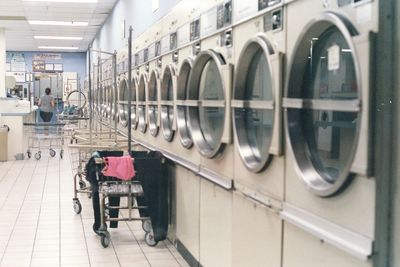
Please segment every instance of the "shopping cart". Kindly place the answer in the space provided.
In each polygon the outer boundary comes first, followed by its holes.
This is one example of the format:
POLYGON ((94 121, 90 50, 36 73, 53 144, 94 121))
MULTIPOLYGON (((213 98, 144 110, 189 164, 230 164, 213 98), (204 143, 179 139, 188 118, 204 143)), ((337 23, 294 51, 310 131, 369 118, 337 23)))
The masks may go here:
POLYGON ((37 151, 34 155, 35 159, 38 160, 41 158, 42 149, 48 149, 50 157, 56 157, 56 150, 60 150, 59 151, 60 158, 63 158, 63 154, 64 152, 63 148, 64 142, 64 129, 65 123, 38 122, 40 123, 23 123, 26 132, 28 136, 28 144, 27 155, 30 159, 35 149, 37 151))

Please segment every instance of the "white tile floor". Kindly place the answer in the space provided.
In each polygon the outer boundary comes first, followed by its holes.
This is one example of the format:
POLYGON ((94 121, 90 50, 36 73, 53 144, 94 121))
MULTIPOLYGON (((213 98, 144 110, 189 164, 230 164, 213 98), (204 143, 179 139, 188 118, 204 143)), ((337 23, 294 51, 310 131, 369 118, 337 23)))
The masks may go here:
POLYGON ((169 241, 160 242, 156 247, 148 247, 144 241, 144 233, 139 222, 120 222, 117 229, 109 229, 112 242, 108 248, 102 248, 99 236, 92 231, 93 217, 91 206, 91 200, 85 195, 79 195, 83 208, 81 215, 75 214, 72 207, 73 185, 71 165, 68 150, 62 160, 57 156, 53 158, 43 153, 41 160, 30 159, 18 161, 0 163, 0 266, 8 266, 12 267, 23 266, 72 266, 76 267, 85 266, 106 267, 121 266, 144 267, 185 267, 189 266, 180 255, 169 241))

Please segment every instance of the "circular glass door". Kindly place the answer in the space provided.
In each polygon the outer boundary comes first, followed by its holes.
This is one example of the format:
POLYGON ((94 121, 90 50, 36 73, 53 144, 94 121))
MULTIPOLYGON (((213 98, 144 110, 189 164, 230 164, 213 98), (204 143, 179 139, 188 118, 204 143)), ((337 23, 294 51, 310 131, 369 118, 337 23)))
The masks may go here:
POLYGON ((187 100, 188 88, 189 76, 192 68, 192 64, 193 64, 192 60, 186 59, 182 64, 178 77, 177 90, 177 125, 179 130, 181 143, 185 148, 191 148, 193 143, 190 130, 188 123, 189 119, 187 107, 183 101, 187 100))
POLYGON ((274 90, 273 86, 271 65, 269 59, 269 55, 274 52, 270 49, 269 43, 263 37, 254 37, 245 46, 241 53, 236 70, 235 79, 235 84, 232 105, 234 129, 240 156, 246 167, 253 172, 259 172, 265 167, 270 157, 269 150, 272 138, 274 122, 274 90))
POLYGON ((133 78, 132 81, 132 90, 131 95, 132 99, 131 104, 131 128, 135 130, 136 129, 138 124, 137 119, 137 91, 136 93, 137 87, 137 83, 135 78, 133 78))
POLYGON ((159 77, 158 73, 155 69, 151 74, 149 83, 148 100, 147 104, 148 104, 149 129, 149 130, 152 136, 157 136, 159 127, 158 126, 158 118, 159 114, 158 105, 158 97, 159 77))
POLYGON ((209 158, 213 158, 223 149, 222 138, 224 130, 225 120, 225 90, 221 71, 222 65, 225 65, 225 62, 221 55, 210 50, 211 51, 204 51, 198 54, 194 63, 189 83, 189 121, 194 143, 202 155, 209 158))
POLYGON ((122 79, 119 85, 119 94, 118 108, 119 120, 121 124, 123 127, 127 127, 128 121, 128 85, 126 79, 122 79))
POLYGON ((146 102, 145 95, 146 89, 147 79, 145 74, 142 74, 140 78, 138 92, 138 126, 139 130, 143 133, 145 132, 147 127, 146 120, 146 102))
POLYGON ((284 100, 285 114, 290 147, 292 148, 296 163, 301 171, 301 176, 312 192, 322 196, 330 196, 342 189, 350 177, 350 169, 356 150, 359 133, 361 110, 360 81, 355 50, 352 40, 352 36, 357 34, 355 30, 331 13, 325 13, 323 17, 310 23, 301 37, 296 47, 289 76, 287 95, 284 100))
POLYGON ((172 140, 174 133, 173 125, 174 117, 174 97, 173 95, 174 87, 172 75, 175 75, 174 69, 170 66, 167 66, 164 71, 161 87, 161 102, 162 100, 161 109, 161 115, 163 130, 163 135, 165 140, 170 141, 172 140))

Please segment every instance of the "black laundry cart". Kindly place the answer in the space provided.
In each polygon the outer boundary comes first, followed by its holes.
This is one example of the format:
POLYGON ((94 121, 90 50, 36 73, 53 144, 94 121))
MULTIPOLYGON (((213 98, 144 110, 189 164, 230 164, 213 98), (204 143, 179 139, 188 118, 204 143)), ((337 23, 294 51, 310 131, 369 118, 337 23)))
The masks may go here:
POLYGON ((168 226, 167 177, 165 177, 165 159, 160 152, 149 152, 135 151, 131 154, 136 174, 132 180, 128 181, 123 181, 116 178, 102 175, 101 170, 104 165, 103 158, 94 158, 95 167, 96 181, 91 181, 93 194, 92 200, 95 218, 93 229, 97 234, 101 236, 101 244, 105 247, 109 246, 111 239, 110 233, 107 230, 107 226, 106 221, 110 222, 110 228, 116 228, 119 221, 129 221, 142 220, 142 229, 146 232, 145 237, 145 242, 150 246, 156 246, 158 242, 165 239, 167 235, 168 226), (124 217, 118 217, 120 208, 128 210, 128 216, 124 217), (122 207, 119 203, 121 197, 127 197, 127 205, 122 207), (139 217, 133 213, 134 210, 139 210, 139 217), (108 204, 105 203, 108 198, 108 204))

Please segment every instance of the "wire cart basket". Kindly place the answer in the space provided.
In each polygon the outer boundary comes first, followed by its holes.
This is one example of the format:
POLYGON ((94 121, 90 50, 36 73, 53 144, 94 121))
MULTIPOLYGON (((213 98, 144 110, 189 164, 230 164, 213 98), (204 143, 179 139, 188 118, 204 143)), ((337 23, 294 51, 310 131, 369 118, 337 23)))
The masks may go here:
MULTIPOLYGON (((135 210, 143 211, 149 207, 145 205, 139 205, 136 199, 145 195, 140 181, 134 180, 125 181, 112 177, 102 175, 100 171, 97 172, 99 198, 100 202, 100 227, 96 232, 101 238, 100 240, 103 247, 108 247, 111 241, 111 237, 108 231, 106 222, 129 221, 142 221, 142 227, 145 232, 145 241, 148 246, 156 246, 158 242, 154 240, 154 238, 151 221, 150 217, 139 216, 135 218, 135 210), (126 205, 112 206, 110 203, 106 204, 106 199, 112 197, 126 197, 126 205), (124 209, 128 211, 128 216, 120 218, 111 218, 109 215, 111 210, 120 210, 124 209)), ((101 158, 97 158, 95 163, 101 166, 105 161, 101 158)), ((102 168, 98 168, 99 171, 102 168)))
POLYGON ((64 141, 64 129, 65 123, 54 123, 40 122, 38 123, 23 123, 26 132, 28 136, 28 145, 27 154, 28 158, 32 157, 34 151, 37 151, 34 155, 35 159, 38 160, 41 158, 43 148, 44 149, 48 149, 50 157, 56 157, 56 150, 59 150, 59 155, 62 160, 64 151, 63 149, 64 141))

